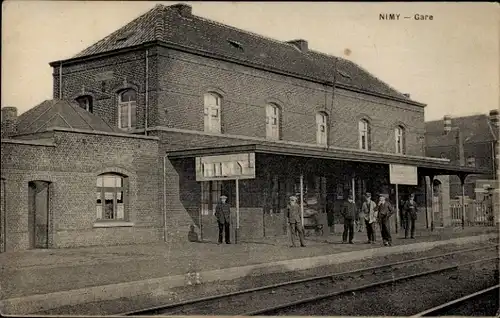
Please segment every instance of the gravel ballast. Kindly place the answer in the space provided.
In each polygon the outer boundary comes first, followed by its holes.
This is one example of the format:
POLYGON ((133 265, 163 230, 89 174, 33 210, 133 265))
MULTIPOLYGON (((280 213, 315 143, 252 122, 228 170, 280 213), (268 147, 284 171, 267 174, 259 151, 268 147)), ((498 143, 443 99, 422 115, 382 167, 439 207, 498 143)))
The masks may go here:
MULTIPOLYGON (((439 255, 456 250, 468 249, 487 245, 486 244, 471 244, 458 246, 454 245, 449 245, 443 246, 424 252, 399 254, 353 262, 301 271, 284 273, 262 275, 258 276, 251 276, 236 280, 228 281, 214 282, 162 291, 152 291, 151 293, 140 296, 129 298, 123 298, 111 301, 94 302, 75 306, 68 306, 37 313, 38 314, 73 314, 99 315, 114 314, 151 307, 174 303, 186 300, 204 297, 272 284, 303 278, 343 272, 416 258, 435 255, 439 255)), ((491 250, 494 254, 496 250, 491 250)))

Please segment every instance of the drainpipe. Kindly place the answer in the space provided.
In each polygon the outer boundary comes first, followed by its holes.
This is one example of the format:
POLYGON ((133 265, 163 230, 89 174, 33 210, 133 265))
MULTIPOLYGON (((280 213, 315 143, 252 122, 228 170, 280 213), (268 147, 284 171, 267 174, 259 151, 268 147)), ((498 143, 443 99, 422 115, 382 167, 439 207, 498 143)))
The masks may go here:
POLYGON ((6 207, 7 196, 6 185, 6 180, 2 178, 3 188, 4 194, 3 199, 3 203, 2 201, 3 206, 2 221, 3 227, 2 231, 3 241, 2 248, 1 252, 6 252, 6 243, 7 225, 6 220, 7 222, 6 215, 7 214, 6 207))
POLYGON ((163 156, 163 213, 164 225, 163 223, 164 229, 164 242, 167 242, 167 208, 166 189, 166 162, 168 153, 163 156))
POLYGON ((149 51, 150 50, 146 49, 145 56, 145 83, 145 111, 144 130, 144 134, 147 135, 148 121, 148 108, 149 98, 148 94, 149 86, 149 74, 148 55, 149 51))
POLYGON ((62 62, 60 63, 59 72, 59 99, 63 99, 62 92, 63 92, 62 87, 62 62))

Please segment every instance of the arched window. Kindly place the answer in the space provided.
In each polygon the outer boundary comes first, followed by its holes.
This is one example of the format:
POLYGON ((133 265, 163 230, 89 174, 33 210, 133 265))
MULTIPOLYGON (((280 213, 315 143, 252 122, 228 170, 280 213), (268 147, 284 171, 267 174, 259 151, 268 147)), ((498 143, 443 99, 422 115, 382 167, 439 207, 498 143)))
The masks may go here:
POLYGON ((269 104, 267 105, 266 106, 266 138, 274 140, 279 140, 280 138, 280 110, 278 106, 274 104, 269 104))
POLYGON ((122 129, 127 129, 132 128, 136 126, 136 117, 137 99, 137 95, 135 91, 131 89, 127 89, 119 94, 118 99, 118 127, 122 129))
POLYGON ((97 177, 97 190, 96 188, 97 200, 96 219, 104 221, 113 220, 120 220, 122 221, 126 219, 125 214, 125 197, 126 193, 125 188, 125 178, 116 174, 102 174, 97 177))
POLYGON ((204 96, 204 128, 205 132, 221 133, 221 98, 218 94, 212 93, 206 93, 204 96))
POLYGON ((363 150, 370 150, 370 126, 368 121, 364 119, 359 121, 358 125, 359 137, 359 148, 363 150))
POLYGON ((92 113, 93 111, 93 102, 92 97, 88 95, 84 95, 77 98, 76 97, 76 102, 78 103, 80 107, 92 113))
POLYGON ((405 154, 405 131, 404 127, 401 126, 397 126, 395 129, 395 149, 397 154, 405 154))
POLYGON ((320 112, 316 114, 317 137, 317 143, 321 145, 327 145, 328 131, 328 116, 326 113, 320 112))

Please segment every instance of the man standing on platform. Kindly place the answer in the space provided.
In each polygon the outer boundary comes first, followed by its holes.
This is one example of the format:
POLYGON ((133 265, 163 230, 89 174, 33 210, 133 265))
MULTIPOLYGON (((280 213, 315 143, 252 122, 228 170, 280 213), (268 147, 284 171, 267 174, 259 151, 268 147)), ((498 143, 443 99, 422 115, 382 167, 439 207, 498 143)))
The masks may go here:
POLYGON ((377 218, 377 214, 375 210, 377 205, 371 198, 371 193, 366 193, 366 200, 367 201, 363 202, 361 216, 362 214, 363 218, 360 222, 364 221, 365 222, 368 239, 367 244, 371 244, 375 243, 375 229, 374 227, 376 223, 377 218))
POLYGON ((219 202, 216 207, 215 215, 217 219, 219 231, 219 235, 218 244, 222 244, 223 231, 225 235, 225 240, 226 244, 231 244, 230 239, 230 205, 226 201, 228 196, 222 195, 219 202))
POLYGON ((353 244, 354 230, 354 223, 358 215, 356 204, 354 203, 353 196, 349 194, 348 201, 344 203, 342 214, 344 221, 343 243, 347 243, 347 238, 349 238, 349 244, 353 244))
POLYGON ((410 194, 409 199, 404 203, 402 211, 403 211, 403 215, 405 223, 405 238, 408 238, 409 230, 411 234, 411 239, 415 239, 415 222, 417 218, 417 208, 416 204, 414 200, 414 193, 410 194))
POLYGON ((379 202, 376 209, 377 215, 381 230, 381 234, 383 241, 384 246, 392 246, 392 238, 390 232, 390 225, 389 221, 390 217, 394 212, 392 205, 388 202, 386 200, 385 196, 380 195, 379 202))
POLYGON ((287 209, 287 214, 288 222, 290 226, 291 241, 292 243, 291 247, 295 247, 295 238, 298 233, 301 247, 306 247, 304 242, 305 238, 304 229, 302 225, 300 209, 300 205, 297 202, 297 196, 290 196, 290 202, 287 209))

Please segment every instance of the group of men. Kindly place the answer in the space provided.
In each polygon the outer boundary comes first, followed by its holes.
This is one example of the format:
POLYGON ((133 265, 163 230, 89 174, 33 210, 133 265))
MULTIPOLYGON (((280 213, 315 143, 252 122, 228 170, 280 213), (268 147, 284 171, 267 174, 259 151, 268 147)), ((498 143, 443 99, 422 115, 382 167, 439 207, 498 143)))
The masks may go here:
MULTIPOLYGON (((371 197, 371 193, 366 193, 364 202, 362 203, 360 212, 351 194, 341 208, 341 214, 343 218, 344 228, 341 242, 353 244, 355 222, 361 223, 364 222, 368 239, 367 243, 372 244, 376 243, 376 225, 379 225, 382 239, 385 246, 392 246, 392 239, 389 221, 391 216, 395 213, 395 209, 386 199, 385 195, 380 195, 378 203, 374 202, 371 197)), ((286 215, 290 230, 292 247, 296 246, 296 237, 298 236, 300 242, 300 246, 305 247, 305 238, 304 229, 302 225, 300 205, 296 196, 291 196, 287 209, 286 215)), ((218 221, 219 233, 218 243, 221 245, 224 233, 226 244, 230 244, 230 205, 226 202, 227 196, 221 195, 220 201, 215 210, 215 215, 218 221)), ((402 208, 405 231, 405 238, 415 238, 415 221, 417 218, 417 206, 414 199, 413 192, 404 203, 402 208)))
MULTIPOLYGON (((390 231, 390 217, 395 213, 395 209, 386 199, 385 195, 380 195, 378 204, 371 199, 371 193, 366 193, 365 200, 361 206, 361 212, 354 201, 352 195, 348 195, 348 200, 341 206, 341 214, 343 218, 344 230, 342 236, 342 242, 353 244, 355 222, 359 223, 364 222, 368 239, 367 244, 374 244, 376 241, 376 225, 379 225, 384 246, 392 246, 392 237, 390 231)), ((304 239, 304 230, 301 223, 300 206, 297 202, 297 196, 291 196, 287 214, 288 222, 290 226, 292 247, 296 246, 294 237, 298 236, 300 241, 300 246, 305 246, 304 239)), ((402 207, 405 232, 405 238, 415 238, 415 222, 417 218, 417 207, 413 192, 404 203, 402 207)))
MULTIPOLYGON (((385 195, 380 195, 378 203, 374 202, 371 197, 371 193, 366 193, 365 200, 362 204, 360 213, 351 195, 349 195, 348 200, 344 205, 341 212, 344 222, 343 243, 348 243, 353 244, 355 222, 361 224, 364 222, 368 239, 367 244, 374 244, 376 241, 376 225, 379 225, 382 239, 385 246, 392 246, 392 237, 390 231, 390 225, 389 221, 391 216, 395 213, 395 209, 386 199, 385 195)), ((414 194, 411 194, 408 199, 404 204, 402 209, 405 222, 405 237, 408 238, 408 234, 411 233, 411 238, 414 239, 415 227, 415 222, 417 215, 417 211, 416 204, 414 200, 414 194)))

